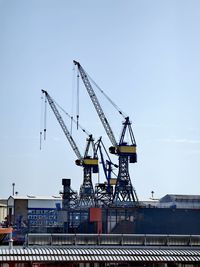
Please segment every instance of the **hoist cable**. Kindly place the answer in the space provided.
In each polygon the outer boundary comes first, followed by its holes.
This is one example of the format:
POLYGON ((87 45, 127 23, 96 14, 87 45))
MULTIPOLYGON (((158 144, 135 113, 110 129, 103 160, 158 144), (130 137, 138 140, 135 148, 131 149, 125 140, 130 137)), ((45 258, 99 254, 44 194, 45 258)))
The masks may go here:
POLYGON ((85 70, 83 71, 85 71, 87 75, 90 80, 96 87, 107 99, 119 113, 119 114, 123 116, 124 120, 127 116, 128 117, 113 101, 98 85, 96 83, 89 75, 85 70))
POLYGON ((71 118, 71 123, 70 132, 72 136, 73 125, 73 121, 74 107, 74 100, 75 96, 74 98, 75 86, 75 78, 76 80, 75 73, 75 65, 72 70, 72 88, 71 99, 72 97, 71 102, 72 103, 71 110, 71 115, 72 113, 71 118))
POLYGON ((73 119, 73 117, 68 114, 56 101, 52 98, 53 102, 61 109, 64 114, 68 116, 71 120, 72 121, 77 124, 78 123, 78 125, 81 129, 81 130, 87 134, 88 136, 92 134, 90 133, 83 128, 75 119, 73 119))
POLYGON ((79 73, 77 73, 77 102, 76 111, 77 125, 77 129, 78 131, 78 127, 79 123, 78 125, 79 117, 79 73))
POLYGON ((43 124, 43 93, 41 96, 41 107, 40 122, 40 151, 42 147, 42 138, 43 124))
POLYGON ((72 136, 73 124, 73 116, 71 116, 70 120, 71 118, 70 123, 71 121, 70 126, 70 133, 72 136))
POLYGON ((46 140, 46 131, 47 117, 47 100, 45 97, 45 101, 44 114, 44 140, 46 140))

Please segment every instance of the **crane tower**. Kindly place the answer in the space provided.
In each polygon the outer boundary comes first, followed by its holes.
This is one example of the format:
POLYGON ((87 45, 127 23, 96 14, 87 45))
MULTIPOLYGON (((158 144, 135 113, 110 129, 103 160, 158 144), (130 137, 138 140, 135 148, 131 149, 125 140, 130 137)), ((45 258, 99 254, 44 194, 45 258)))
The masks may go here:
POLYGON ((78 206, 81 208, 86 208, 95 206, 95 195, 92 182, 92 173, 98 173, 98 159, 92 135, 91 135, 87 138, 87 142, 85 151, 84 156, 82 156, 72 136, 68 130, 56 106, 55 102, 52 98, 48 93, 47 91, 43 90, 42 89, 42 93, 44 93, 47 100, 51 108, 54 113, 56 118, 60 125, 71 146, 77 157, 77 160, 75 161, 76 165, 84 167, 83 168, 83 182, 80 188, 78 206), (90 156, 89 153, 90 147, 94 155, 90 156))
POLYGON ((116 183, 113 199, 113 204, 121 206, 122 205, 134 205, 138 203, 137 193, 132 185, 129 173, 129 163, 136 163, 137 161, 136 147, 136 143, 132 129, 131 124, 129 117, 125 117, 125 121, 123 123, 122 131, 119 142, 117 142, 111 127, 105 115, 91 84, 90 80, 88 75, 79 62, 73 61, 77 67, 80 74, 83 82, 93 104, 99 117, 106 132, 110 140, 112 145, 109 150, 109 152, 118 156, 119 164, 119 170, 116 183), (125 135, 129 133, 131 142, 129 145, 125 140, 125 135))

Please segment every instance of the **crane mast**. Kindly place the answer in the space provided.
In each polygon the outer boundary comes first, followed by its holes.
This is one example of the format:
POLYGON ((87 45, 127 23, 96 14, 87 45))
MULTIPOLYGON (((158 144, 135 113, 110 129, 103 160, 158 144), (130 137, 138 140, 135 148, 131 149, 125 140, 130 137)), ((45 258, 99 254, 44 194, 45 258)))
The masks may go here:
POLYGON ((131 123, 128 116, 123 123, 122 133, 121 134, 119 143, 117 143, 116 139, 108 121, 104 113, 95 93, 86 72, 83 68, 80 63, 74 60, 74 63, 77 67, 87 91, 94 106, 100 119, 107 134, 113 146, 109 148, 110 153, 118 155, 119 165, 119 170, 113 198, 113 203, 116 205, 130 205, 138 203, 137 193, 132 185, 129 173, 129 162, 133 163, 137 162, 136 145, 135 139, 133 133, 131 126, 131 123), (124 141, 127 131, 129 132, 131 143, 130 145, 126 144, 128 143, 124 141))
POLYGON ((82 157, 80 152, 76 144, 66 126, 54 102, 54 101, 48 93, 47 91, 43 90, 42 89, 42 93, 44 93, 46 98, 47 99, 50 106, 54 113, 56 118, 60 125, 72 148, 76 155, 77 156, 76 165, 84 167, 83 168, 83 182, 80 188, 79 197, 79 202, 78 204, 80 208, 84 208, 94 206, 95 204, 95 195, 92 182, 92 172, 97 174, 98 170, 98 159, 97 154, 95 149, 94 140, 92 136, 93 135, 89 135, 89 138, 87 138, 86 150, 85 149, 84 157, 82 157), (92 147, 93 155, 93 157, 89 156, 89 151, 90 147, 92 147))

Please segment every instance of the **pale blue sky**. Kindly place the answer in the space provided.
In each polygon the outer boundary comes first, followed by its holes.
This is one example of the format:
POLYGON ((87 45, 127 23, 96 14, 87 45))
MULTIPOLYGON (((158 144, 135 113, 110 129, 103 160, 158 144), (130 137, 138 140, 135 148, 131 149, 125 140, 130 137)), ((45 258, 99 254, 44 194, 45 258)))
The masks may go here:
MULTIPOLYGON (((76 158, 52 112, 48 109, 47 140, 39 151, 39 140, 41 105, 41 88, 45 89, 69 112, 76 107, 72 104, 73 94, 73 59, 78 60, 94 80, 133 121, 133 128, 138 147, 138 163, 130 166, 131 179, 140 199, 148 199, 151 195, 151 191, 155 190, 155 197, 161 197, 168 193, 191 194, 199 194, 200 180, 200 74, 200 1, 152 0, 103 0, 99 1, 89 0, 53 0, 0 0, 0 97, 1 101, 0 110, 1 129, 0 148, 0 178, 1 182, 0 197, 8 198, 12 191, 12 182, 16 184, 16 190, 21 195, 33 194, 38 195, 56 195, 62 189, 61 178, 72 178, 72 187, 78 191, 82 180, 82 169, 73 164, 76 158)), ((109 147, 109 142, 83 86, 81 86, 80 121, 97 139, 101 134, 109 147)), ((109 103, 105 104, 104 108, 118 140, 120 134, 122 119, 114 112, 109 103)), ((74 130, 74 135, 82 152, 85 146, 85 135, 74 130)), ((105 178, 101 172, 101 182, 105 178)), ((94 185, 98 177, 94 177, 94 185)))

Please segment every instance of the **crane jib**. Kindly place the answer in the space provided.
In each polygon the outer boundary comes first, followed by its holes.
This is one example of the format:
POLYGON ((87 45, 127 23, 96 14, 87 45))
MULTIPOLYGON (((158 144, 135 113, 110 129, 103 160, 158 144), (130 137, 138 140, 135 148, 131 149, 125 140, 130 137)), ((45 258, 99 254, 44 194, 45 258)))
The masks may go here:
MULTIPOLYGON (((119 170, 118 174, 114 193, 112 202, 118 205, 124 205, 124 203, 133 203, 138 202, 137 195, 132 185, 129 173, 129 163, 133 163, 137 162, 136 145, 135 139, 132 131, 131 124, 128 116, 124 117, 126 122, 123 122, 123 126, 121 135, 119 143, 117 143, 114 134, 106 117, 99 102, 91 84, 87 74, 78 61, 74 61, 74 63, 77 67, 90 98, 95 108, 104 128, 113 146, 109 148, 110 153, 118 155, 119 165, 119 170), (128 145, 125 139, 125 135, 129 134, 131 141, 131 145, 128 145)), ((117 111, 121 112, 120 110, 117 111)))
POLYGON ((56 117, 56 118, 60 125, 71 146, 77 157, 77 158, 81 160, 82 158, 81 154, 76 144, 67 128, 57 108, 53 100, 50 95, 49 95, 47 91, 43 90, 42 91, 45 95, 48 101, 50 106, 56 117))
POLYGON ((79 62, 75 61, 74 60, 74 64, 77 65, 79 71, 84 84, 89 95, 97 112, 105 130, 113 146, 117 146, 117 142, 113 132, 107 119, 103 111, 95 93, 90 82, 86 73, 82 66, 81 66, 79 62))

